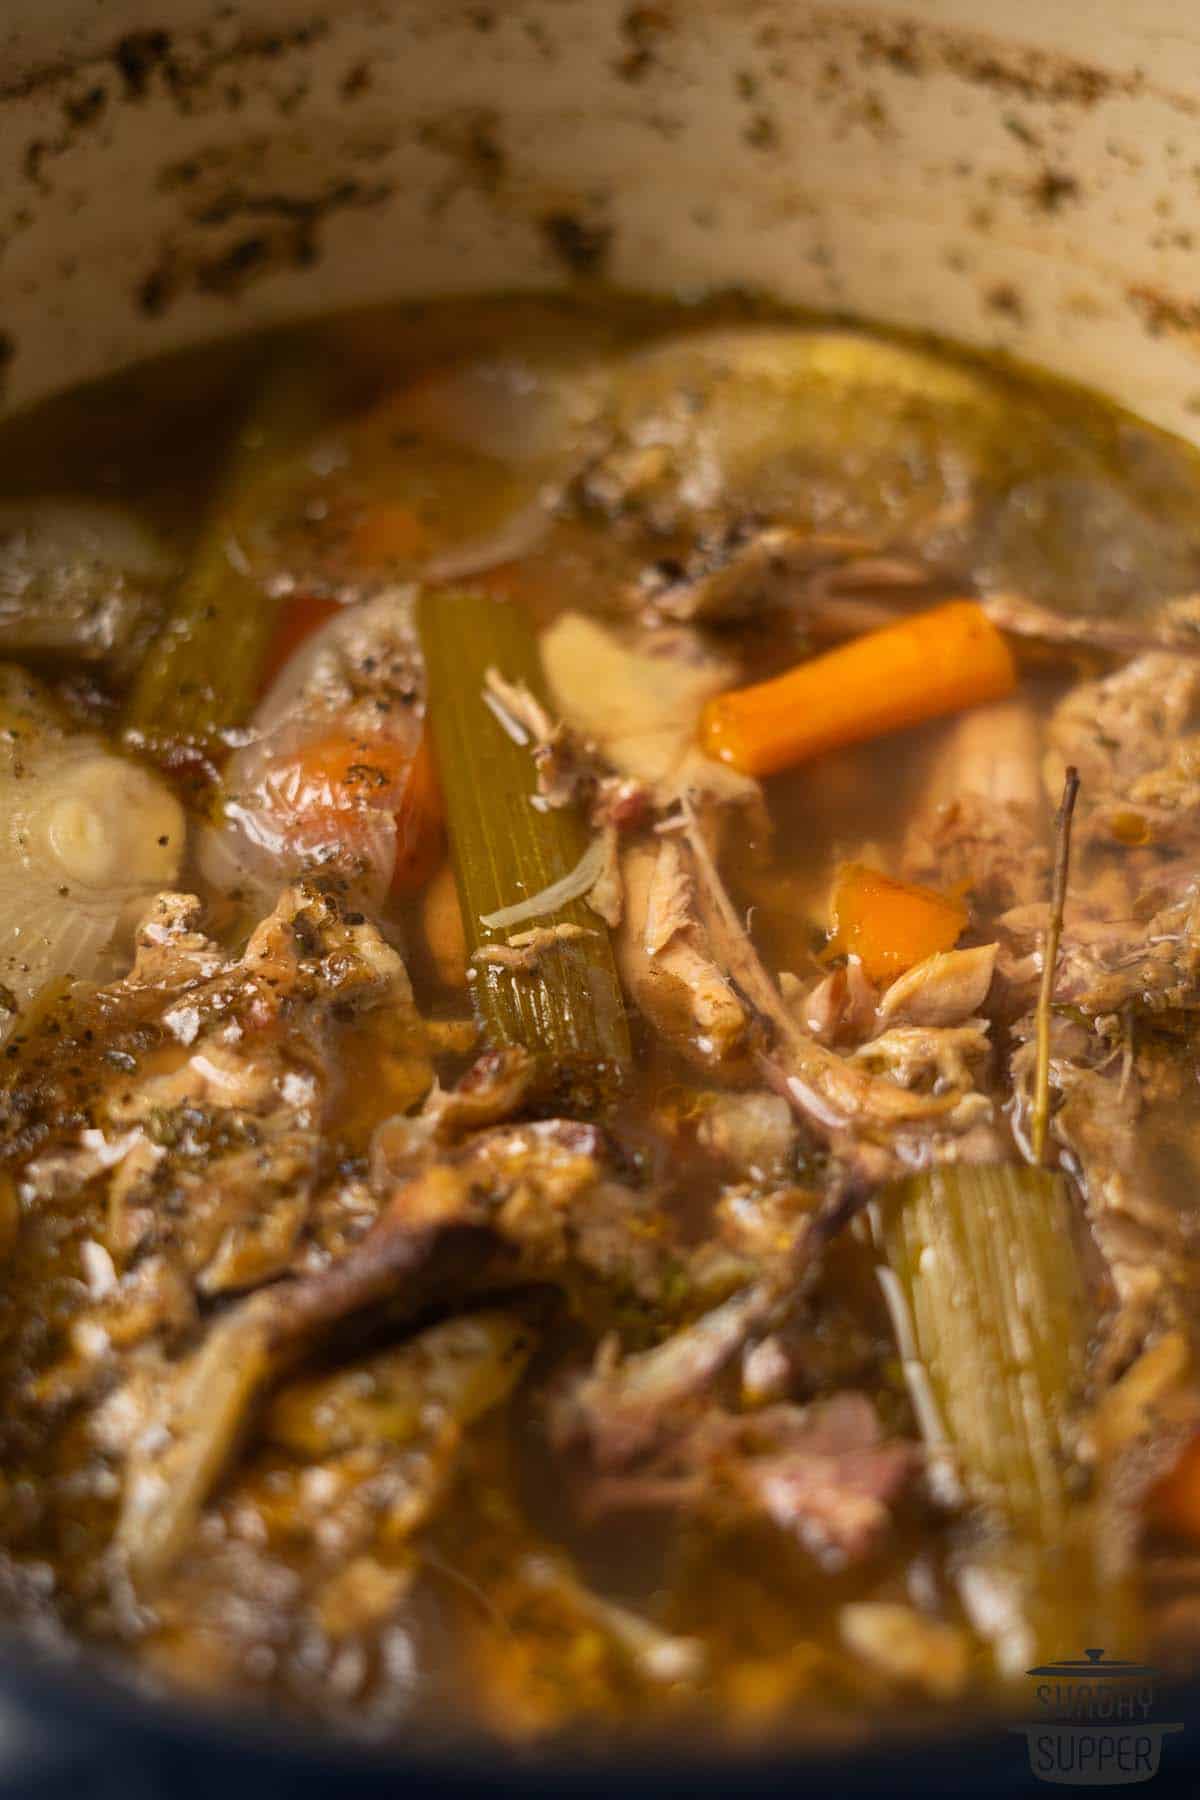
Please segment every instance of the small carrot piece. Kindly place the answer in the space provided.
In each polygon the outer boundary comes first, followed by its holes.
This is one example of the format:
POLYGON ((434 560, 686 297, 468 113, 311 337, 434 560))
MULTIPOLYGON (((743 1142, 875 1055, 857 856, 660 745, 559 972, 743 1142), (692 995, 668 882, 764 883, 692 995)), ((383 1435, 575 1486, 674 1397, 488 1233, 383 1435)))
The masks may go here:
POLYGON ((710 756, 754 777, 768 775, 815 756, 1009 695, 1016 686, 1016 665, 1006 641, 975 601, 952 601, 867 635, 802 664, 778 678, 716 697, 703 711, 700 734, 702 748, 710 756))
POLYGON ((432 877, 444 852, 443 803, 429 732, 424 729, 396 807, 397 851, 391 886, 392 893, 402 897, 418 893, 432 877))
POLYGON ((427 527, 413 507, 401 502, 392 501, 378 504, 364 511, 354 527, 348 548, 351 562, 357 567, 370 569, 387 568, 390 564, 415 562, 429 556, 434 541, 427 527))
POLYGON ((1172 1469, 1152 1489, 1148 1498, 1148 1512, 1153 1523, 1176 1536, 1200 1542, 1200 1436, 1195 1436, 1186 1444, 1172 1469))
POLYGON ((889 982, 931 955, 952 949, 967 923, 968 911, 963 903, 927 888, 900 882, 867 865, 852 863, 842 865, 836 877, 831 904, 830 949, 836 953, 857 956, 868 979, 877 983, 889 982))
POLYGON ((275 632, 266 650, 260 678, 260 696, 268 691, 294 652, 342 609, 338 601, 318 595, 301 593, 284 602, 275 632))

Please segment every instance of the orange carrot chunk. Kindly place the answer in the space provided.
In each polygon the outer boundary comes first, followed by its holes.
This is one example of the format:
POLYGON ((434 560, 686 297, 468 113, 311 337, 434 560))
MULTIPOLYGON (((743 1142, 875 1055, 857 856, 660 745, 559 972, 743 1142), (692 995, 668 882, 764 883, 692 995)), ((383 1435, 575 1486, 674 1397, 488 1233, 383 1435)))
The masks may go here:
POLYGON ((273 638, 267 648, 260 676, 259 692, 261 696, 269 690, 291 656, 302 644, 341 610, 340 603, 327 597, 301 592, 287 600, 283 605, 273 638))
POLYGON ((701 744, 707 754, 753 776, 766 776, 815 756, 1009 695, 1016 685, 1016 666, 1005 639, 975 602, 960 599, 923 612, 808 661, 776 679, 719 696, 706 706, 701 723, 701 744))
POLYGON ((428 556, 433 546, 433 539, 427 526, 413 507, 398 501, 388 501, 366 508, 357 521, 350 539, 349 553, 352 564, 363 569, 387 568, 391 564, 417 562, 428 556))
POLYGON ((858 956, 868 979, 880 984, 893 980, 930 955, 953 948, 968 921, 966 905, 930 889, 904 883, 862 863, 843 864, 836 877, 831 904, 830 947, 835 953, 858 956))
POLYGON ((1153 1488, 1148 1498, 1148 1509, 1151 1520, 1159 1527, 1180 1537, 1200 1542, 1200 1436, 1196 1436, 1185 1446, 1173 1468, 1153 1488))
POLYGON ((396 807, 397 851, 391 887, 393 893, 402 897, 414 894, 423 889, 436 870, 444 851, 443 802, 428 730, 424 729, 396 807))

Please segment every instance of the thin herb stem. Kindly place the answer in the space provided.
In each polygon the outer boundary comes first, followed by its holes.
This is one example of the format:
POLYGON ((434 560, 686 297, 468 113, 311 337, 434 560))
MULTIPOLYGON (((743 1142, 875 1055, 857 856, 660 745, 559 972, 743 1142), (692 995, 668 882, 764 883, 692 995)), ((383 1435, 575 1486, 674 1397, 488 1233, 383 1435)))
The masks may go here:
POLYGON ((1055 857, 1049 918, 1044 942, 1042 974, 1036 1012, 1036 1052, 1034 1094, 1031 1127, 1032 1156, 1035 1163, 1044 1164, 1050 1113, 1050 1075, 1052 1002, 1068 881, 1072 820, 1080 783, 1077 769, 1071 765, 1066 771, 1062 797, 1055 821, 1055 857))

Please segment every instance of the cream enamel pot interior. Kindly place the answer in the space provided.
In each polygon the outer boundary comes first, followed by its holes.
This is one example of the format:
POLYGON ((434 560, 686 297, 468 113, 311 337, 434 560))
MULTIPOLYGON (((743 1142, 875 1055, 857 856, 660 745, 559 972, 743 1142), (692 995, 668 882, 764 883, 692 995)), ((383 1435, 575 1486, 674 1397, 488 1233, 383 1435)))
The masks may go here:
POLYGON ((8 406, 159 349, 349 302, 400 295, 603 280, 647 291, 736 286, 1003 348, 1103 389, 1160 423, 1194 435, 1200 422, 1199 308, 1193 230, 1200 230, 1200 18, 1186 0, 1012 0, 1004 11, 975 0, 838 8, 779 0, 370 0, 369 4, 171 0, 44 0, 38 9, 9 2, 0 11, 0 316, 8 406))
MULTIPOLYGON (((663 293, 734 287, 999 348, 1101 389, 1165 427, 1200 438, 1200 12, 1192 0, 916 0, 913 5, 820 6, 796 0, 384 0, 322 6, 319 0, 42 0, 41 6, 0 2, 0 401, 5 409, 160 350, 346 304, 406 295, 603 283, 663 293)), ((251 1742, 193 1716, 45 1683, 25 1651, 5 1661, 3 1680, 71 1735, 100 1725, 153 1750, 177 1795, 210 1790, 214 1778, 255 1793, 393 1790, 394 1773, 325 1751, 251 1742)), ((941 1747, 840 1758, 835 1776, 841 1793, 1016 1793, 1023 1748, 1000 1732, 956 1748, 952 1727, 941 1747)), ((407 1751, 408 1792, 611 1792, 585 1768, 533 1773, 499 1754, 419 1762, 407 1751)), ((658 1795, 730 1792, 724 1770, 635 1771, 628 1786, 658 1795)), ((737 1792, 795 1793, 795 1763, 739 1769, 737 1792)), ((834 1779, 829 1763, 805 1763, 814 1781, 834 1779)))

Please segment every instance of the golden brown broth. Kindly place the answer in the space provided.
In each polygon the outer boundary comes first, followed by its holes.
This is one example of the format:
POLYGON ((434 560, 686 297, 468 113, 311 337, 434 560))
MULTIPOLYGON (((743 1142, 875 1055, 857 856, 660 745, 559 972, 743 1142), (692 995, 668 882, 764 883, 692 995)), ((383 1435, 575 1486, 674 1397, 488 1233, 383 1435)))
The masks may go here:
MULTIPOLYGON (((602 1725, 727 1714, 746 1732, 772 1726, 813 1732, 896 1699, 886 1683, 852 1664, 839 1650, 836 1607, 849 1598, 903 1598, 918 1578, 955 1614, 941 1565, 943 1534, 916 1510, 904 1513, 888 1558, 835 1577, 765 1532, 714 1536, 647 1523, 582 1527, 565 1501, 531 1409, 518 1400, 514 1422, 498 1417, 479 1430, 452 1507, 434 1529, 429 1567, 419 1582, 410 1633, 418 1683, 394 1675, 377 1646, 364 1709, 380 1720, 459 1718, 467 1694, 479 1722, 518 1733, 574 1723, 581 1709, 602 1725), (514 1562, 541 1533, 568 1542, 585 1574, 681 1631, 706 1635, 715 1651, 708 1687, 696 1699, 662 1698, 656 1711, 586 1647, 557 1641, 548 1622, 515 1629, 505 1611, 514 1562)), ((0 433, 2 487, 11 496, 51 490, 117 496, 134 504, 184 551, 193 537, 258 350, 238 342, 153 363, 10 420, 0 433)), ((817 965, 830 875, 840 857, 894 851, 941 728, 831 756, 771 782, 772 842, 740 842, 727 852, 726 874, 769 964, 808 975, 817 965)), ((591 351, 634 344, 665 330, 767 313, 741 303, 683 310, 612 295, 584 303, 519 299, 441 302, 428 308, 379 309, 329 321, 309 332, 313 354, 338 364, 337 403, 349 411, 409 376, 461 355, 521 342, 591 351)), ((13 1607, 46 1608, 29 1571, 41 1563, 58 1571, 54 1609, 95 1636, 119 1641, 128 1631, 106 1608, 99 1555, 112 1524, 112 1498, 74 1499, 76 1477, 89 1456, 80 1419, 41 1433, 13 1415, 6 1430, 0 1528, 13 1607)), ((78 1242, 93 1226, 61 1209, 26 1219, 0 1306, 0 1405, 42 1362, 77 1300, 78 1242)), ((1192 456, 1088 396, 1002 370, 1015 395, 1032 392, 1068 438, 1102 448, 1140 503, 1159 505, 1168 534, 1197 509, 1192 456)), ((355 1711, 334 1698, 325 1664, 314 1674, 294 1642, 232 1666, 152 1634, 148 1663, 191 1685, 261 1689, 301 1706, 355 1711)), ((542 554, 539 579, 520 590, 541 624, 566 607, 606 609, 607 591, 628 560, 593 526, 561 525, 542 554)), ((876 1390, 889 1417, 906 1425, 906 1401, 890 1349, 869 1251, 852 1235, 832 1259, 822 1292, 832 1317, 840 1307, 876 1345, 876 1390)), ((667 1163, 654 1118, 703 1083, 639 1029, 640 1081, 621 1122, 654 1171, 667 1163)), ((408 945, 419 1007, 433 1017, 462 1016, 463 1000, 438 986, 419 934, 419 901, 396 908, 393 923, 408 945)), ((804 646, 795 628, 783 622, 739 635, 745 675, 757 678, 789 666, 804 646)), ((693 1227, 699 1231, 719 1186, 710 1164, 672 1149, 671 1174, 693 1227)), ((555 1309, 532 1385, 587 1338, 555 1309)), ((362 1154, 376 1118, 359 1100, 332 1128, 349 1153, 362 1154)), ((270 1451, 255 1450, 219 1504, 235 1506, 240 1484, 278 1481, 270 1451)), ((370 1046, 347 1049, 348 1093, 370 1061, 370 1046)), ((1058 690, 1050 679, 1034 689, 1045 707, 1058 690)), ((449 1080, 462 1062, 445 1058, 441 1072, 449 1080)), ((103 691, 91 703, 106 717, 103 691)))

